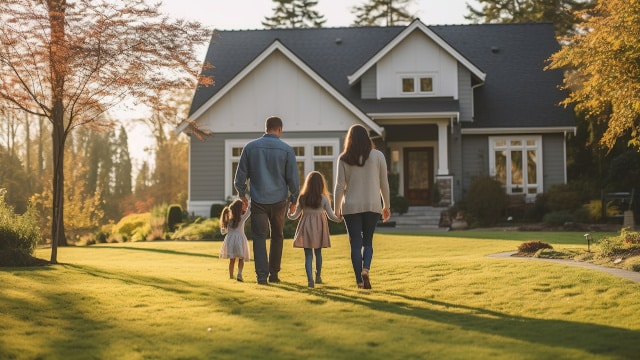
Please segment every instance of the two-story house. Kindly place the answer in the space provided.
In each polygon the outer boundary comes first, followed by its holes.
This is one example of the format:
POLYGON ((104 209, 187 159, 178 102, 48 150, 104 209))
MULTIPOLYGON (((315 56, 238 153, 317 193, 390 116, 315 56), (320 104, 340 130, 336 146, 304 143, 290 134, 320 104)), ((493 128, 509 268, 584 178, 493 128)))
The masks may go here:
MULTIPOLYGON (((296 150, 301 179, 311 170, 320 170, 333 187, 337 160, 347 129, 353 124, 361 124, 368 128, 378 148, 386 154, 390 172, 399 175, 399 194, 405 196, 413 206, 440 205, 449 205, 463 199, 474 176, 491 175, 500 180, 508 193, 525 195, 531 199, 554 184, 566 182, 566 134, 575 131, 573 112, 557 105, 566 96, 558 88, 564 75, 559 71, 545 71, 546 59, 559 48, 551 24, 499 24, 428 26, 417 20, 406 26, 221 31, 213 36, 205 59, 216 67, 204 71, 214 77, 215 85, 196 89, 189 116, 200 128, 213 131, 213 135, 203 141, 190 137, 188 211, 209 217, 211 204, 223 203, 235 194, 233 178, 242 148, 246 142, 262 135, 266 116, 277 115, 285 121, 282 139, 296 150)), ((190 134, 185 122, 176 129, 190 134)))

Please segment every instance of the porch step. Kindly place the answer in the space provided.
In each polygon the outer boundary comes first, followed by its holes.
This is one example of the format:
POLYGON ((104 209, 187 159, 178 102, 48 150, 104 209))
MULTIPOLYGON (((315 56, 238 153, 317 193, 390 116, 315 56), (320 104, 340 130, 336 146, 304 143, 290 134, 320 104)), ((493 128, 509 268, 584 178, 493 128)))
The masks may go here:
POLYGON ((392 214, 392 220, 396 222, 396 227, 399 228, 437 229, 439 229, 440 215, 445 208, 440 207, 422 206, 411 206, 405 214, 392 214))

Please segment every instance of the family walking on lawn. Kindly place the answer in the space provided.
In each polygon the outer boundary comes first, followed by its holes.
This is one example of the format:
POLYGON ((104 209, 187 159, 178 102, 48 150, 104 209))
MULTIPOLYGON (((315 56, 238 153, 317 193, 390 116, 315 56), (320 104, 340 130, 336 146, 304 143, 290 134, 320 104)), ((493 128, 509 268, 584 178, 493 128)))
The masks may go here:
POLYGON ((238 259, 238 281, 242 281, 242 269, 245 261, 249 259, 248 240, 243 230, 245 221, 250 217, 252 234, 255 269, 258 284, 279 283, 284 236, 283 231, 285 216, 292 220, 300 218, 292 246, 304 249, 306 274, 309 288, 322 283, 322 249, 331 245, 327 218, 336 222, 344 221, 350 242, 353 270, 357 286, 364 289, 371 289, 370 274, 373 252, 373 237, 376 226, 381 217, 386 222, 390 217, 390 200, 386 161, 383 153, 375 149, 366 128, 360 125, 352 125, 346 135, 343 152, 339 155, 334 193, 335 206, 332 211, 330 196, 324 176, 319 172, 313 171, 308 174, 300 191, 298 167, 293 148, 280 139, 283 129, 283 122, 279 117, 271 116, 266 119, 264 135, 246 144, 242 151, 236 173, 234 183, 240 199, 231 203, 221 214, 221 229, 226 235, 221 250, 220 258, 229 258, 229 275, 233 278, 234 262, 238 259), (313 276, 313 255, 316 259, 315 280, 313 276), (266 240, 270 233, 270 248, 267 254, 266 240), (247 189, 251 200, 250 207, 247 195, 247 189))

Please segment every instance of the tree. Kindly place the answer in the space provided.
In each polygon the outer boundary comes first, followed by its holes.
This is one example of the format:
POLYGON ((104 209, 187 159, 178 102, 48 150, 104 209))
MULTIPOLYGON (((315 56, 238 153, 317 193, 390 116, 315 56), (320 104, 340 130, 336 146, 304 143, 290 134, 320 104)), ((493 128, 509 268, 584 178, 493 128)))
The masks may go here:
POLYGON ((574 16, 575 12, 584 10, 589 8, 593 8, 595 0, 478 0, 481 6, 479 10, 468 4, 466 5, 471 14, 465 16, 465 19, 477 22, 490 23, 514 23, 537 22, 552 22, 557 36, 562 36, 572 32, 576 23, 579 19, 574 16))
POLYGON ((547 69, 564 69, 568 72, 563 87, 571 92, 562 104, 567 105, 574 104, 578 112, 583 114, 587 120, 593 123, 593 127, 603 127, 606 123, 606 129, 598 141, 611 150, 619 140, 626 137, 629 139, 626 145, 640 149, 640 69, 640 36, 640 1, 611 0, 598 2, 595 8, 578 14, 587 20, 580 27, 576 34, 565 39, 565 46, 551 56, 547 69))
POLYGON ((301 28, 322 27, 326 21, 323 16, 317 11, 312 9, 318 4, 318 0, 273 0, 275 7, 273 8, 274 14, 270 17, 265 17, 262 25, 269 29, 282 28, 301 28))
POLYGON ((377 25, 390 26, 408 24, 416 17, 409 12, 408 8, 415 0, 367 0, 363 5, 352 7, 352 12, 356 17, 353 25, 360 26, 370 26, 377 25))
POLYGON ((57 245, 66 245, 64 229, 64 152, 66 139, 73 129, 82 126, 99 130, 112 125, 99 116, 128 97, 151 106, 158 104, 154 94, 165 88, 193 88, 197 79, 203 85, 210 85, 213 79, 200 76, 201 62, 196 57, 196 48, 210 39, 210 32, 199 23, 170 19, 159 12, 160 3, 150 5, 144 0, 115 1, 105 0, 3 0, 0 4, 0 97, 22 111, 46 117, 52 126, 53 169, 52 184, 52 244, 51 263, 57 263, 57 245))

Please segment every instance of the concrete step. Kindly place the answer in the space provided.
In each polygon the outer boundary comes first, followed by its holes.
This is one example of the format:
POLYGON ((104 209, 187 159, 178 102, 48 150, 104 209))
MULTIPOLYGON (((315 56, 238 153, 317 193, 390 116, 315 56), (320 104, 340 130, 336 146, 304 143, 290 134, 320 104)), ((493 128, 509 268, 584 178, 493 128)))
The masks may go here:
POLYGON ((440 220, 440 215, 442 211, 446 210, 446 208, 422 206, 409 207, 407 212, 403 214, 392 214, 392 220, 396 222, 396 227, 428 228, 436 228, 437 230, 440 220))

